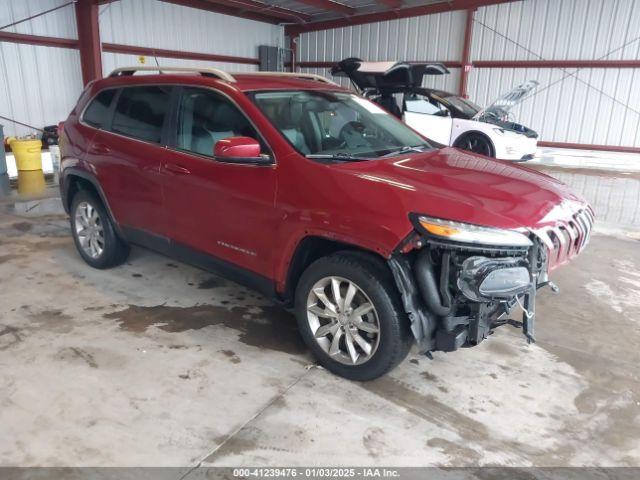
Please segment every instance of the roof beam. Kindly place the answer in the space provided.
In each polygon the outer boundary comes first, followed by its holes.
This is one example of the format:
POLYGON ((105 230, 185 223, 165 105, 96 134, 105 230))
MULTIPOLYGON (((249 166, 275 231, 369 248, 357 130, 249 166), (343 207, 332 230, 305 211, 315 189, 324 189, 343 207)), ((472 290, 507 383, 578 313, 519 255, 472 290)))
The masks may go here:
MULTIPOLYGON (((284 18, 267 13, 259 13, 255 11, 249 11, 245 9, 233 7, 219 3, 215 3, 205 0, 159 0, 164 2, 186 7, 194 8, 202 10, 234 16, 272 24, 278 24, 283 22, 284 18)), ((291 21, 291 17, 286 20, 291 21)))
POLYGON ((74 49, 79 49, 78 40, 65 38, 41 36, 26 34, 21 34, 3 31, 0 31, 0 42, 5 42, 41 46, 74 49))
POLYGON ((400 0, 377 0, 377 4, 378 3, 387 7, 394 8, 398 8, 402 7, 404 1, 400 0))
POLYGON ((323 30, 348 26, 385 21, 394 19, 420 16, 473 8, 503 3, 513 3, 520 0, 443 0, 443 1, 433 4, 402 8, 398 9, 351 16, 350 17, 311 23, 299 26, 295 25, 286 27, 287 34, 303 33, 305 32, 323 30))
POLYGON ((210 3, 213 3, 237 9, 241 12, 254 12, 259 14, 271 16, 280 18, 284 21, 290 22, 295 21, 299 23, 310 22, 313 16, 293 10, 252 0, 210 0, 210 3))
POLYGON ((295 0, 296 2, 305 4, 319 9, 338 12, 345 15, 355 15, 356 9, 347 5, 330 0, 295 0))
POLYGON ((185 59, 201 61, 209 61, 259 65, 259 58, 254 58, 233 56, 195 52, 170 50, 119 44, 109 43, 102 43, 102 49, 106 52, 147 56, 152 57, 185 59))

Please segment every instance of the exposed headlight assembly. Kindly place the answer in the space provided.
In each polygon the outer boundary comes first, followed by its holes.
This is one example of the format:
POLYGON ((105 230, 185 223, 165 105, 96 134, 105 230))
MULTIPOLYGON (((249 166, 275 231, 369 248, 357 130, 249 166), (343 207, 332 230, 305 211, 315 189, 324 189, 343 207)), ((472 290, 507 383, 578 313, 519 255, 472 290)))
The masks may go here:
POLYGON ((527 248, 533 245, 527 236, 519 232, 512 230, 487 227, 441 219, 419 215, 412 215, 412 219, 416 227, 428 236, 432 236, 444 240, 469 244, 476 245, 500 247, 520 247, 527 248))
POLYGON ((500 258, 494 259, 476 256, 467 259, 463 262, 460 275, 457 280, 458 287, 467 298, 473 301, 481 302, 489 300, 508 300, 531 289, 531 280, 530 275, 523 260, 515 258, 500 258))

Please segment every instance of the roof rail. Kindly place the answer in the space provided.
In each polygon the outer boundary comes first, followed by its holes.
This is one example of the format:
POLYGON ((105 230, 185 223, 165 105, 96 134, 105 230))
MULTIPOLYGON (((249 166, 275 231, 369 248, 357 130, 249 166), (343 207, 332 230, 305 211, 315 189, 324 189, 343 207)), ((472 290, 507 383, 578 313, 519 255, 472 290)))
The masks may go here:
POLYGON ((281 72, 242 72, 251 75, 270 76, 279 77, 283 77, 296 78, 316 81, 332 85, 340 86, 332 81, 320 75, 307 73, 281 72))
POLYGON ((153 71, 161 73, 168 72, 183 72, 198 73, 203 76, 213 77, 230 82, 236 82, 236 79, 230 74, 222 70, 213 68, 201 68, 179 67, 159 67, 147 66, 143 67, 133 66, 131 67, 123 67, 113 70, 109 75, 109 77, 125 76, 130 76, 134 74, 138 71, 153 71))

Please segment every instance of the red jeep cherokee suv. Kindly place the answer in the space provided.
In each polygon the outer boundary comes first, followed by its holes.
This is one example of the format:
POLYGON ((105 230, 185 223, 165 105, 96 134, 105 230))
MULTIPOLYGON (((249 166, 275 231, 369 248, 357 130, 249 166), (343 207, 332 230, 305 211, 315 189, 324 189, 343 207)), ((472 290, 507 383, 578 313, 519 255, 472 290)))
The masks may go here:
POLYGON ((229 73, 212 69, 164 69, 160 75, 133 75, 139 68, 125 68, 89 85, 63 126, 60 189, 78 251, 88 264, 99 269, 115 266, 126 260, 130 244, 138 244, 218 273, 253 288, 295 311, 301 334, 322 365, 343 377, 362 380, 379 377, 404 359, 414 341, 422 353, 478 344, 518 306, 524 312, 520 323, 527 338, 532 342, 536 290, 549 283, 548 272, 580 252, 587 244, 594 217, 588 204, 559 181, 531 170, 451 148, 439 148, 376 105, 321 77, 301 74, 229 73))

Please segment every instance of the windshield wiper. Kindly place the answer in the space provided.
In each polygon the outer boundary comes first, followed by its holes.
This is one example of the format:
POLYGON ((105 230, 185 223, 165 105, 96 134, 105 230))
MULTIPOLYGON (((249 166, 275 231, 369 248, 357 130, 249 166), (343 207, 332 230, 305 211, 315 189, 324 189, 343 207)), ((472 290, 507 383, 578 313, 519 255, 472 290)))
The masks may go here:
POLYGON ((344 161, 361 161, 370 160, 370 158, 360 157, 345 153, 338 153, 334 154, 309 154, 305 155, 306 158, 311 159, 324 159, 344 161))
POLYGON ((384 158, 411 152, 419 152, 417 153, 423 152, 426 147, 427 146, 406 146, 399 149, 390 152, 381 156, 380 158, 384 158))

